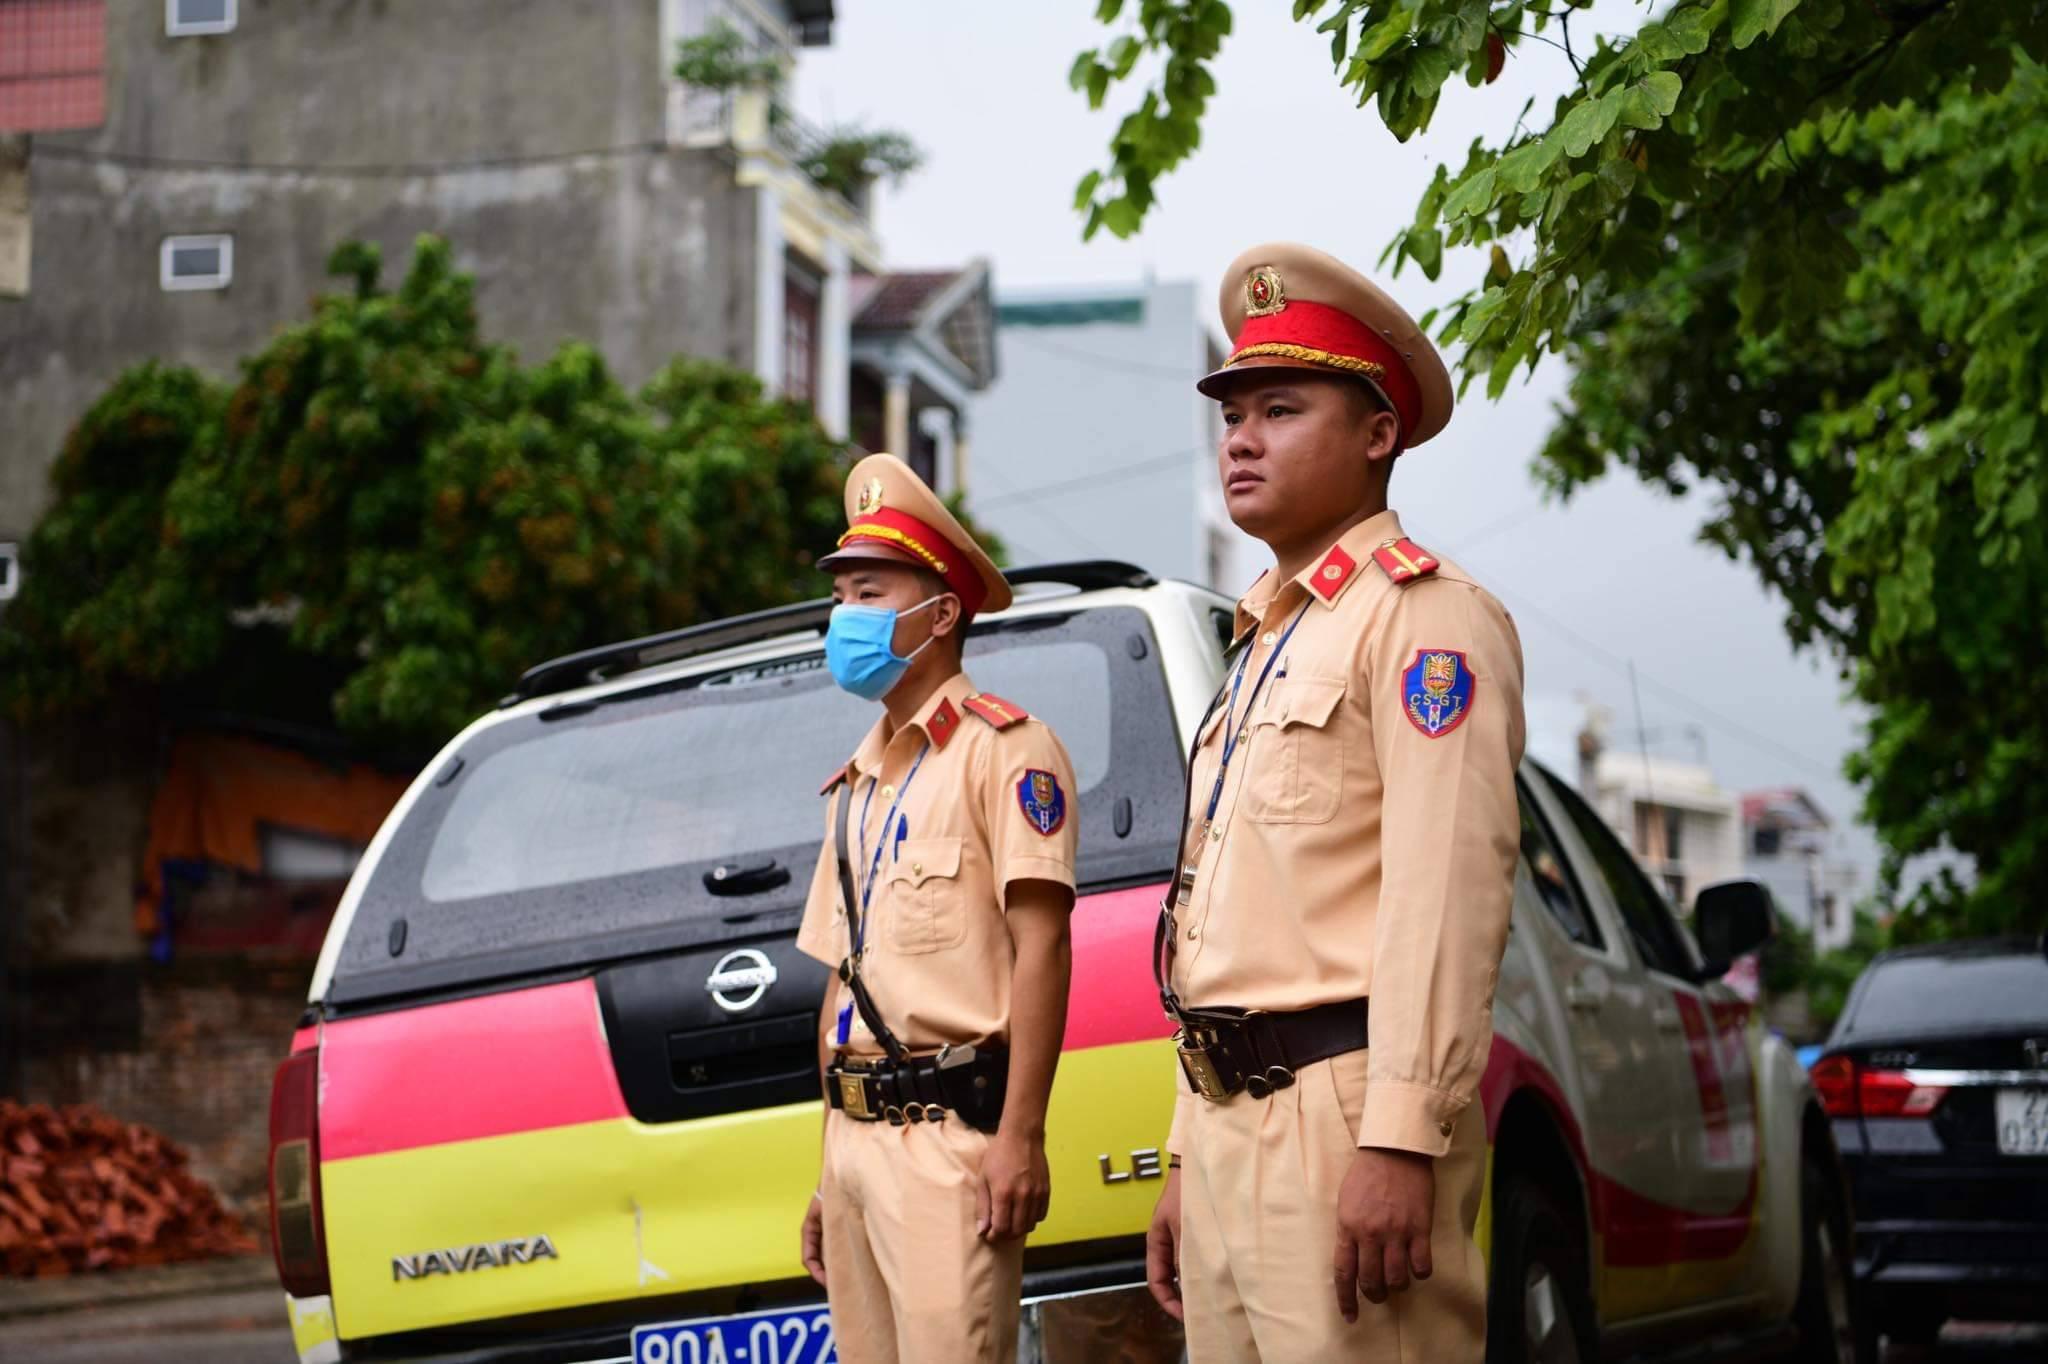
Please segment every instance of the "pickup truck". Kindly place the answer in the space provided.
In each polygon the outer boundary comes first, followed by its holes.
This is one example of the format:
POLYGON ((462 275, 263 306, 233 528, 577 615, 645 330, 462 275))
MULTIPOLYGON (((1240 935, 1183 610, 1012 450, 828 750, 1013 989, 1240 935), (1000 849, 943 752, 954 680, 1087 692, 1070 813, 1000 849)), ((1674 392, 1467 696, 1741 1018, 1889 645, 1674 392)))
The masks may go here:
MULTIPOLYGON (((270 1107, 272 1234, 296 1345, 304 1364, 343 1360, 820 1364, 833 1358, 822 1296, 798 1264, 798 1224, 816 1179, 820 1118, 813 1038, 826 975, 792 945, 821 815, 810 797, 870 724, 872 709, 834 689, 821 657, 829 603, 820 600, 596 649, 537 666, 418 775, 368 849, 337 909, 270 1107)), ((1491 1267, 1490 1359, 1564 1361, 1722 1342, 1803 1343, 1804 1356, 1854 1364, 1870 1347, 1849 1312, 1850 1225, 1829 1124, 1792 1055, 1717 976, 1768 932, 1768 901, 1748 882, 1708 888, 1688 929, 1578 793, 1532 760, 1519 772, 1523 850, 1482 1098, 1491 1151, 1479 1234, 1491 1267)), ((1013 571, 1018 603, 973 625, 966 663, 978 686, 1025 704, 1060 732, 1076 764, 1080 829, 1072 1004, 1047 1127, 1054 1202, 1026 1250, 1029 1301, 1142 1290, 1142 1239, 1159 1186, 1175 1064, 1147 962, 1157 905, 1174 864, 1186 744, 1223 671, 1233 604, 1212 592, 1112 562, 1013 571)))

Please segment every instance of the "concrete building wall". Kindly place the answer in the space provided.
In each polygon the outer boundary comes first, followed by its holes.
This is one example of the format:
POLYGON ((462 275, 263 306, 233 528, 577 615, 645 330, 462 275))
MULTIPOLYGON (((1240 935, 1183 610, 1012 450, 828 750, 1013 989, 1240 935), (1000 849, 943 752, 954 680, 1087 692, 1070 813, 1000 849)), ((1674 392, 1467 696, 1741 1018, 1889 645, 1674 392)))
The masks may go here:
POLYGON ((272 1079, 304 1006, 306 965, 215 959, 159 966, 138 962, 47 969, 21 978, 16 1001, 26 1042, 10 1092, 27 1103, 90 1104, 123 1120, 146 1125, 186 1148, 194 1173, 216 1189, 249 1229, 267 1242, 268 1112, 272 1079))
POLYGON ((459 267, 477 275, 482 329, 535 361, 572 337, 596 343, 623 381, 636 384, 679 351, 752 363, 757 193, 737 187, 726 155, 662 146, 665 90, 656 0, 243 0, 236 30, 214 37, 166 38, 161 3, 110 5, 108 123, 98 131, 35 138, 30 170, 34 249, 28 297, 0 300, 0 542, 23 539, 46 503, 46 472, 67 429, 122 368, 152 357, 231 374, 235 361, 305 312, 311 295, 343 286, 323 271, 333 245, 354 237, 383 247, 388 285, 403 276, 417 234, 436 231, 452 240, 459 267), (169 234, 233 232, 234 280, 225 290, 165 293, 158 282, 159 243, 169 234))
POLYGON ((1212 584, 1227 592, 1240 591, 1255 571, 1248 540, 1222 519, 1214 491, 1215 405, 1194 392, 1210 345, 1196 286, 1187 282, 1148 283, 1121 290, 1080 290, 1008 295, 999 301, 1000 378, 973 404, 970 510, 1004 538, 1016 563, 1102 557, 1128 560, 1161 575, 1211 583, 1211 533, 1225 546, 1212 584), (1076 320, 1060 322, 1063 308, 1076 320))
POLYGON ((6 926, 11 935, 11 960, 19 967, 59 962, 133 959, 143 951, 133 914, 157 775, 157 736, 151 721, 119 705, 87 718, 39 722, 20 745, 22 791, 29 796, 24 813, 23 870, 10 904, 20 911, 6 926))
POLYGON ((127 0, 107 6, 109 95, 105 127, 69 137, 105 151, 239 162, 373 165, 516 157, 542 150, 564 152, 661 139, 666 61, 658 48, 661 17, 655 0, 241 0, 237 28, 222 35, 168 38, 161 0, 127 0))

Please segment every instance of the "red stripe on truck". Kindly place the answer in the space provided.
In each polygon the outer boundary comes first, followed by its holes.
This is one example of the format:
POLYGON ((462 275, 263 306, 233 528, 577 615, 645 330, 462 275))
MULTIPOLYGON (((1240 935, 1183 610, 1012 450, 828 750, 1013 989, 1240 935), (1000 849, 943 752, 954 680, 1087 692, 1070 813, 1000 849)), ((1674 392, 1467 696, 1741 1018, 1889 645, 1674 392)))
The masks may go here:
MULTIPOLYGON (((1695 1213, 1643 1195, 1590 1167, 1582 1132, 1563 1089, 1542 1062, 1496 1035, 1479 1089, 1490 1141, 1496 1140, 1500 1116, 1509 1098, 1518 1091, 1533 1091, 1561 1130, 1588 1191, 1592 1220, 1602 1237, 1603 1263, 1613 1267, 1656 1267, 1687 1261, 1723 1259, 1737 1252, 1747 1240, 1758 1190, 1757 1166, 1752 1162, 1748 1189, 1738 1206, 1722 1214, 1695 1213)), ((1496 1150, 1496 1162, 1511 1154, 1496 1150)))
POLYGON ((1087 896, 1078 901, 1071 919, 1072 973, 1064 1049, 1073 1050, 1169 1037, 1173 1032, 1154 986, 1150 957, 1164 884, 1087 896))
POLYGON ((321 1050, 320 1152, 327 1161, 626 1116, 626 1111, 602 1028, 594 980, 586 979, 329 1023, 321 1050))

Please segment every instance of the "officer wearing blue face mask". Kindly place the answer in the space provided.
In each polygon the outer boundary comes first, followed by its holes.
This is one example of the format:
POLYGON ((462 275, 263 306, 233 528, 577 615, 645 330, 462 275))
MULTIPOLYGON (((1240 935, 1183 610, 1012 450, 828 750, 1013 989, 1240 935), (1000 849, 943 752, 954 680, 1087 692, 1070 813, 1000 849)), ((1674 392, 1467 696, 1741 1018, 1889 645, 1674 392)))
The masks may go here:
POLYGON ((836 605, 826 636, 827 665, 841 688, 863 699, 878 702, 891 691, 918 656, 941 636, 933 632, 907 656, 897 654, 893 643, 899 621, 945 599, 938 593, 901 612, 893 608, 846 599, 848 588, 856 595, 872 589, 879 596, 889 585, 886 571, 880 576, 873 570, 858 573, 849 569, 846 587, 835 586, 836 605))
POLYGON ((1046 1107, 1066 1021, 1077 819, 1071 762, 1051 730, 1010 701, 978 692, 961 669, 965 629, 976 612, 1006 609, 1012 594, 1000 571, 913 470, 891 455, 871 455, 854 467, 847 484, 848 531, 820 566, 833 573, 835 606, 826 638, 826 660, 838 685, 884 709, 848 764, 827 783, 827 828, 797 945, 839 972, 820 1019, 820 1065, 827 1101, 820 1184, 802 1223, 802 1260, 827 1291, 841 1361, 1011 1361, 1017 1344, 1023 1237, 1046 1215, 1051 1191, 1044 1149, 1046 1107))

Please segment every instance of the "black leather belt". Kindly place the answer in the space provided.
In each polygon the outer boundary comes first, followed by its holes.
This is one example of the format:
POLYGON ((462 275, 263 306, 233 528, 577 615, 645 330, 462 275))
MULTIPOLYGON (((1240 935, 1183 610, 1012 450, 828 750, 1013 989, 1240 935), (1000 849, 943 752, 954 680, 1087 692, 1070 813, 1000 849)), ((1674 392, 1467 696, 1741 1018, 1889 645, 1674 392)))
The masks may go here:
POLYGON ((871 1061, 835 1060, 826 1069, 826 1094, 829 1105, 856 1121, 906 1123, 943 1121, 950 1111, 980 1131, 993 1133, 999 1125, 1007 1086, 1008 1054, 1003 1048, 950 1047, 935 1055, 910 1057, 899 1064, 882 1057, 871 1061))
POLYGON ((1191 1090, 1208 1101, 1221 1102, 1243 1091, 1260 1100, 1293 1083, 1297 1071, 1311 1064, 1368 1047, 1368 999, 1356 999, 1290 1012, 1257 1012, 1229 1009, 1183 1010, 1175 1040, 1180 1063, 1191 1090))

